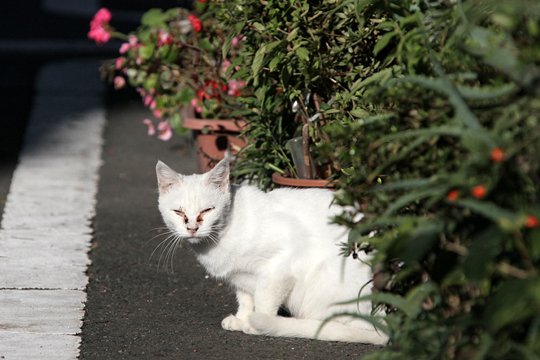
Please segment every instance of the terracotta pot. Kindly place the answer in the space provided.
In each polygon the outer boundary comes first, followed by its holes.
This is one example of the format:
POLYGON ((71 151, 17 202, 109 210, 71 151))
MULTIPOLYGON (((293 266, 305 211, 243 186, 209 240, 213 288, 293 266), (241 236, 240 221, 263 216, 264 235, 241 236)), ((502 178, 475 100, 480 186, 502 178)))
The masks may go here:
POLYGON ((305 187, 326 188, 333 189, 335 184, 331 181, 323 179, 304 179, 285 177, 275 172, 272 176, 272 181, 276 184, 281 186, 294 187, 305 187))
POLYGON ((213 168, 217 162, 223 159, 226 149, 235 154, 246 145, 245 140, 239 136, 240 132, 245 128, 246 122, 242 120, 232 119, 204 119, 196 118, 192 108, 186 108, 182 115, 184 127, 191 130, 196 144, 199 169, 202 172, 206 172, 213 168))

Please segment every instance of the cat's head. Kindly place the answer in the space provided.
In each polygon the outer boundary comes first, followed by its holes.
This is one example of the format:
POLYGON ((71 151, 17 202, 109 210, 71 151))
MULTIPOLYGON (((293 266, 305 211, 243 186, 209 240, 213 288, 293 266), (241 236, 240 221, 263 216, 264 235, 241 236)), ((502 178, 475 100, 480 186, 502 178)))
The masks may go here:
POLYGON ((172 232, 192 243, 198 243, 202 239, 212 235, 221 226, 219 222, 223 217, 231 202, 231 196, 229 182, 229 159, 223 159, 214 168, 205 174, 181 175, 159 160, 156 166, 156 170, 159 193, 159 208, 165 223, 172 232))

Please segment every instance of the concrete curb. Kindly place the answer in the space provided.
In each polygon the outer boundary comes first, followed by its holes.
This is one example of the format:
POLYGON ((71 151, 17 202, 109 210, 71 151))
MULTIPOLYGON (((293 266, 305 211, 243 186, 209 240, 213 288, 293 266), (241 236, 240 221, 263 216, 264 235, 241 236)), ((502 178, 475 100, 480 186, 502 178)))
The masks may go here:
POLYGON ((90 245, 97 189, 98 171, 101 164, 102 132, 105 122, 103 98, 104 88, 99 79, 97 61, 81 60, 51 64, 44 67, 38 78, 32 111, 18 165, 14 173, 0 228, 0 338, 0 356, 6 359, 75 359, 79 353, 81 319, 84 315, 85 290, 88 282, 86 271, 89 261, 87 254, 90 245))

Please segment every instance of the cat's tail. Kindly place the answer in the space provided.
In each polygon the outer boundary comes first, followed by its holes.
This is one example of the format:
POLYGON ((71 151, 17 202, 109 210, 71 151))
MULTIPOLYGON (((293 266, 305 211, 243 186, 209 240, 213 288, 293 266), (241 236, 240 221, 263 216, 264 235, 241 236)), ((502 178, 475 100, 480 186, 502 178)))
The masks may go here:
POLYGON ((377 344, 381 345, 386 343, 388 339, 384 334, 373 329, 365 329, 354 327, 334 321, 328 321, 317 334, 323 322, 318 320, 292 318, 288 318, 279 316, 272 316, 261 313, 252 313, 249 319, 250 325, 261 334, 270 336, 283 337, 292 337, 307 338, 330 341, 355 342, 377 344))

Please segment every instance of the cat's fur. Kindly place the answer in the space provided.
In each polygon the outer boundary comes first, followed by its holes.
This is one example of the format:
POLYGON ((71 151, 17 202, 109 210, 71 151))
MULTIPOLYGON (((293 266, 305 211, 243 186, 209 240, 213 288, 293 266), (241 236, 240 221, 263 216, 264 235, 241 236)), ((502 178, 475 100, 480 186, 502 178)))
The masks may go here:
MULTIPOLYGON (((235 289, 239 307, 235 315, 230 315, 222 321, 222 327, 227 330, 274 336, 314 338, 322 322, 330 316, 343 312, 369 314, 372 306, 366 302, 341 305, 335 304, 356 298, 361 287, 371 279, 370 267, 357 260, 340 257, 338 243, 348 239, 345 229, 329 223, 329 218, 341 211, 332 202, 333 196, 331 191, 320 189, 280 189, 265 193, 252 186, 229 186, 229 160, 222 160, 212 171, 201 175, 182 176, 160 162, 156 165, 159 193, 159 208, 167 227, 191 245, 198 259, 210 274, 229 283, 235 289), (278 310, 283 305, 291 312, 292 318, 277 316, 278 310)), ((384 344, 387 338, 364 321, 345 315, 328 322, 316 336, 322 340, 384 344)), ((363 294, 370 292, 366 287, 363 294)))

